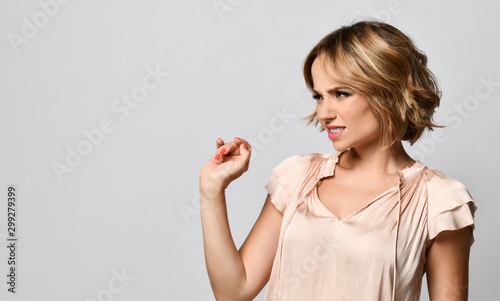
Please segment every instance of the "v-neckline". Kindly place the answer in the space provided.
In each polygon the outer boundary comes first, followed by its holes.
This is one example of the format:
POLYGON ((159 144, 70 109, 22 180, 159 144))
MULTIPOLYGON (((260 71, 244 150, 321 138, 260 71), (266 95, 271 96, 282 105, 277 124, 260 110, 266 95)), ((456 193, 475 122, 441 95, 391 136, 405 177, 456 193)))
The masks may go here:
POLYGON ((399 182, 397 185, 390 188, 380 194, 366 204, 341 218, 338 218, 336 214, 335 214, 329 209, 326 206, 321 200, 319 197, 318 190, 318 185, 319 181, 315 184, 314 191, 314 195, 316 200, 328 215, 329 215, 335 219, 340 222, 342 222, 348 219, 352 218, 375 202, 380 199, 384 196, 389 193, 393 190, 398 190, 399 188, 399 182))
POLYGON ((339 152, 332 156, 328 159, 334 159, 333 164, 330 169, 332 169, 328 175, 323 175, 317 178, 316 182, 314 186, 314 195, 316 200, 320 205, 327 213, 329 215, 338 221, 343 222, 344 220, 352 218, 378 200, 389 193, 393 190, 399 190, 401 184, 403 179, 409 176, 413 170, 419 167, 425 167, 418 159, 412 165, 397 171, 396 173, 398 176, 398 183, 383 192, 374 198, 369 202, 340 219, 331 211, 326 206, 321 200, 319 196, 318 189, 318 184, 321 179, 328 177, 335 176, 335 168, 338 162, 339 157, 342 152, 339 152))

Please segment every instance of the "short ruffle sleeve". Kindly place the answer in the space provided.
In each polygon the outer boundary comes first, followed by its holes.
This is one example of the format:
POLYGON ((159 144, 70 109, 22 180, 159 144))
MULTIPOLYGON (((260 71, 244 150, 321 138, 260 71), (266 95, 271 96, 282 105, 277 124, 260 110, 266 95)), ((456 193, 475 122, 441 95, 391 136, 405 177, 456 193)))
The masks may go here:
MULTIPOLYGON (((459 230, 470 225, 474 231, 475 225, 474 216, 477 208, 467 188, 460 182, 436 170, 430 170, 430 176, 428 179, 428 240, 432 240, 441 232, 447 230, 459 230)), ((474 242, 474 237, 472 237, 471 246, 474 242)))
POLYGON ((319 154, 311 154, 307 155, 297 155, 287 158, 272 170, 272 174, 268 182, 265 186, 271 197, 271 201, 279 211, 283 214, 288 204, 295 193, 305 190, 309 185, 313 183, 312 179, 321 163, 329 155, 319 154))
POLYGON ((283 161, 277 166, 273 168, 271 177, 265 187, 271 197, 271 200, 275 207, 283 214, 287 203, 290 197, 290 185, 293 185, 292 181, 294 172, 292 171, 297 168, 297 162, 300 156, 293 156, 283 161))
POLYGON ((273 173, 271 177, 265 187, 271 197, 271 201, 278 210, 283 214, 286 207, 286 202, 288 198, 288 194, 283 184, 279 182, 279 178, 273 173))

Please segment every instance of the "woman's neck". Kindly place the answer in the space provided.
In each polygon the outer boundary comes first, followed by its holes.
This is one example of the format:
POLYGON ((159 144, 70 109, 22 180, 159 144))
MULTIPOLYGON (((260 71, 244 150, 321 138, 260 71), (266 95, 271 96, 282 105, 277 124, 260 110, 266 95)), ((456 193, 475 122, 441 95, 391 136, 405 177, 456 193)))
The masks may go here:
POLYGON ((401 142, 397 142, 389 149, 382 149, 381 147, 361 148, 351 148, 343 152, 340 157, 338 164, 344 168, 358 171, 369 174, 379 174, 381 173, 394 175, 398 171, 413 165, 415 162, 406 152, 401 142))

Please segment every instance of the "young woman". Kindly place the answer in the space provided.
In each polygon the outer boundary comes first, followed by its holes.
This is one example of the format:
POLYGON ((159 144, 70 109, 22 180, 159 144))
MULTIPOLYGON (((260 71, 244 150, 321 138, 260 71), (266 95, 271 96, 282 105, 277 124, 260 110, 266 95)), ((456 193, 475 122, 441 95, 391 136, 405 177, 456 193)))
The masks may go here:
POLYGON ((419 300, 423 273, 427 275, 430 300, 468 300, 468 267, 470 247, 473 243, 474 215, 477 208, 463 184, 412 159, 401 146, 403 140, 415 143, 425 129, 433 130, 432 116, 441 99, 434 76, 426 67, 427 58, 404 33, 386 23, 363 21, 339 29, 326 36, 311 50, 304 63, 304 79, 317 102, 315 112, 307 119, 321 127, 332 141, 336 154, 315 154, 292 156, 274 168, 266 188, 269 192, 260 216, 240 249, 235 247, 228 224, 224 191, 228 185, 248 169, 251 147, 244 139, 235 138, 231 143, 217 139, 217 152, 200 171, 200 189, 205 256, 212 287, 217 300, 252 300, 269 281, 265 300, 419 300))

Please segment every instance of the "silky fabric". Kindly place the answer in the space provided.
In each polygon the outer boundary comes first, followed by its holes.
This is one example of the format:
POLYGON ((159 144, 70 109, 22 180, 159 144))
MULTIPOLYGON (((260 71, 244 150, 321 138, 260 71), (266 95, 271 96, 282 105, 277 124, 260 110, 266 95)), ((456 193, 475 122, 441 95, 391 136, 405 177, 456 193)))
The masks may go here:
MULTIPOLYGON (((278 246, 265 299, 266 301, 343 300, 381 300, 414 301, 419 300, 427 250, 438 233, 445 230, 455 230, 470 226, 474 229, 474 214, 477 208, 468 191, 462 183, 436 170, 429 169, 418 160, 411 166, 397 172, 399 180, 397 185, 387 190, 360 208, 340 220, 324 206, 318 196, 317 189, 318 181, 325 177, 334 176, 335 166, 342 151, 335 154, 310 154, 290 157, 273 169, 272 175, 266 186, 273 204, 283 215, 278 246)), ((475 242, 472 236, 471 245, 475 242)))

